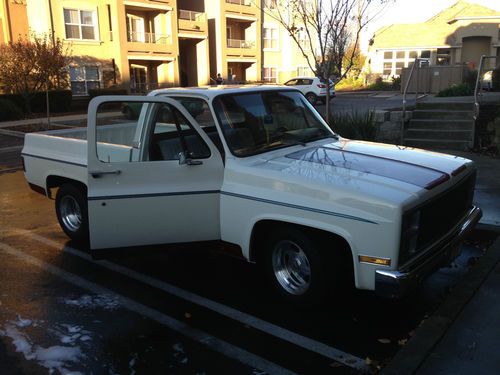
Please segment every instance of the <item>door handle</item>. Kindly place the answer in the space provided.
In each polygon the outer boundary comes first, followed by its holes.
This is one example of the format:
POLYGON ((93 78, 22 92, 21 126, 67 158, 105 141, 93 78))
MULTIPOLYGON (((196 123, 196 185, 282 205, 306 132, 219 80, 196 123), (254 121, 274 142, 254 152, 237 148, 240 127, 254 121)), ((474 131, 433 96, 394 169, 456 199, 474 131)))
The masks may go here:
POLYGON ((109 171, 89 171, 89 174, 94 178, 99 178, 101 175, 112 174, 118 175, 122 173, 121 172, 120 170, 111 170, 109 171))

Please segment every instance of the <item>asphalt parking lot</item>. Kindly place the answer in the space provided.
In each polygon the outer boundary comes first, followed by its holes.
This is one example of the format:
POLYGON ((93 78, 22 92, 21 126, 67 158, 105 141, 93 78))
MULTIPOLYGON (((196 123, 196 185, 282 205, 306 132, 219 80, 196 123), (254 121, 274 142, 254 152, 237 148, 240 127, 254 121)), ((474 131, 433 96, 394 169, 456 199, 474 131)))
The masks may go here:
POLYGON ((488 242, 472 241, 462 247, 462 254, 451 267, 443 268, 426 281, 419 290, 404 299, 395 301, 379 298, 368 292, 354 292, 344 296, 333 296, 322 308, 300 309, 277 300, 269 291, 257 267, 220 251, 211 244, 198 245, 121 249, 98 260, 92 258, 87 249, 69 241, 58 226, 52 201, 28 189, 21 171, 0 173, 0 273, 0 374, 39 373, 155 373, 190 374, 236 373, 247 374, 308 374, 373 372, 385 365, 404 345, 424 319, 436 309, 450 291, 482 254, 488 242))

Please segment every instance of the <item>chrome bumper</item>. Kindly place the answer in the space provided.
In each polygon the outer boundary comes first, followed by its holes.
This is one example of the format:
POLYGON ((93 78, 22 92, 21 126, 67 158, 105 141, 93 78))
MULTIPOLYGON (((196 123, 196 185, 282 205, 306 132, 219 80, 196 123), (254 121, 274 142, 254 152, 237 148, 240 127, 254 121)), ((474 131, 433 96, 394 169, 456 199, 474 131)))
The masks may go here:
POLYGON ((481 218, 482 212, 480 208, 473 206, 458 224, 444 236, 420 253, 417 257, 401 267, 399 270, 377 270, 375 277, 375 291, 377 295, 392 298, 396 298, 402 296, 422 282, 423 280, 437 269, 448 264, 459 255, 458 248, 465 237, 473 228, 481 218))

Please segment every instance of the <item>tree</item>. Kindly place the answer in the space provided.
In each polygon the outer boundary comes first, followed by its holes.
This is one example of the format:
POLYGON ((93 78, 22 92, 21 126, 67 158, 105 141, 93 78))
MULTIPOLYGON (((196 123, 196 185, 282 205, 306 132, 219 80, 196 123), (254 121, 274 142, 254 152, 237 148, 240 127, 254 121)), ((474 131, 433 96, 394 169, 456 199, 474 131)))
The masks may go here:
MULTIPOLYGON (((389 0, 271 0, 267 0, 263 11, 281 24, 298 47, 307 62, 311 71, 327 85, 331 77, 335 83, 346 77, 356 62, 359 52, 359 41, 361 32, 372 19, 382 11, 389 0), (309 50, 317 52, 312 55, 306 52, 309 50)), ((330 108, 330 93, 327 89, 326 106, 326 121, 329 122, 330 108)))
POLYGON ((68 75, 66 69, 69 53, 69 48, 64 46, 62 41, 58 38, 50 38, 45 34, 41 36, 32 34, 30 39, 27 36, 9 44, 0 46, 0 85, 6 92, 18 94, 22 96, 25 102, 25 109, 29 114, 31 111, 31 101, 36 92, 67 87, 68 81, 68 75))

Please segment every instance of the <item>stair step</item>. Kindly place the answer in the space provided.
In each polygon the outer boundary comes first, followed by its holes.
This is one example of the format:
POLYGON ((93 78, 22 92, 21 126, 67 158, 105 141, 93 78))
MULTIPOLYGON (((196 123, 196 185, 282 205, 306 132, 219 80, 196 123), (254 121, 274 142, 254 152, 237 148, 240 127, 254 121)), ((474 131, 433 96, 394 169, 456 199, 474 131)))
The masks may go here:
POLYGON ((473 120, 473 111, 447 110, 443 110, 437 109, 435 110, 414 110, 412 113, 412 119, 468 119, 473 120))
POLYGON ((404 142, 405 145, 425 149, 445 149, 465 151, 472 147, 472 141, 448 140, 436 140, 412 138, 407 138, 404 142))
POLYGON ((432 140, 443 140, 447 141, 451 140, 454 141, 458 140, 463 141, 472 141, 472 130, 459 130, 437 129, 408 129, 405 134, 405 138, 432 140))
POLYGON ((418 102, 415 109, 422 110, 432 109, 451 110, 462 110, 467 111, 465 110, 472 111, 473 109, 473 101, 469 102, 418 102))
POLYGON ((426 129, 430 130, 435 129, 439 129, 446 130, 444 129, 453 130, 472 130, 474 126, 473 120, 452 119, 454 120, 444 119, 414 119, 412 118, 409 123, 408 129, 426 129))

